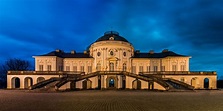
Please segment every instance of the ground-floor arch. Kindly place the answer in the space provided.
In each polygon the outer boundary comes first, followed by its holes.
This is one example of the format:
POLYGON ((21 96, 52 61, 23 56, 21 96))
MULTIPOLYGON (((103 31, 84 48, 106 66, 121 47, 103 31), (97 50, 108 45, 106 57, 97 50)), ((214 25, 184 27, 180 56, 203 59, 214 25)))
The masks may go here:
POLYGON ((196 89, 197 82, 197 78, 192 78, 191 81, 191 86, 195 87, 196 89))
POLYGON ((208 89, 210 85, 210 82, 209 78, 205 78, 204 80, 204 84, 203 85, 205 86, 202 86, 206 89, 208 89))
POLYGON ((26 77, 24 80, 24 88, 26 89, 33 85, 33 79, 30 77, 26 77))
POLYGON ((91 89, 92 83, 93 82, 88 79, 85 79, 82 83, 82 88, 85 89, 91 89))
POLYGON ((132 83, 132 88, 135 89, 141 89, 141 81, 137 79, 135 79, 132 83))
POLYGON ((20 78, 16 77, 13 77, 11 80, 11 87, 14 88, 20 88, 20 78))
POLYGON ((106 87, 109 88, 117 88, 118 82, 118 81, 117 77, 111 76, 109 77, 107 77, 106 82, 106 87))
POLYGON ((38 77, 37 79, 37 83, 44 81, 46 79, 43 77, 38 77))

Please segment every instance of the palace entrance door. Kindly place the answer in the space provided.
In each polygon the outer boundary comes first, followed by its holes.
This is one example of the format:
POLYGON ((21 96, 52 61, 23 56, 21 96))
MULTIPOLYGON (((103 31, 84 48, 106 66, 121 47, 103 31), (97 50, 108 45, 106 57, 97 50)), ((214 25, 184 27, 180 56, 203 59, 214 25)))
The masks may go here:
POLYGON ((115 84, 113 83, 115 82, 114 79, 110 79, 109 82, 109 87, 114 87, 115 84))

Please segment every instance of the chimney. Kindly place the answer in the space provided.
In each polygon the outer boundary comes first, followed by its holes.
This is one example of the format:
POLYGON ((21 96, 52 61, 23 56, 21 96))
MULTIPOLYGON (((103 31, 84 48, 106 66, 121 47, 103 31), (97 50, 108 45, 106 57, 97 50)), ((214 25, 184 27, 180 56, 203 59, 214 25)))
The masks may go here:
POLYGON ((77 51, 73 50, 72 49, 71 54, 75 54, 76 52, 77 51))
POLYGON ((56 49, 56 52, 64 52, 62 50, 58 49, 56 49))
POLYGON ((150 50, 149 53, 150 54, 154 54, 154 50, 150 50))
POLYGON ((168 49, 165 49, 161 52, 163 53, 168 52, 168 49))

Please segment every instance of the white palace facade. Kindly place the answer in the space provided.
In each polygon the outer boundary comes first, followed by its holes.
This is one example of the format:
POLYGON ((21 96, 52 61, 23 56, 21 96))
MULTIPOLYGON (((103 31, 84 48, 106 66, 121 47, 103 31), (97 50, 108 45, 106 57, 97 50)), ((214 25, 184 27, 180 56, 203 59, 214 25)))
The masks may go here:
POLYGON ((139 89, 160 90, 197 89, 216 89, 217 75, 215 71, 189 71, 189 64, 190 56, 181 55, 166 49, 159 53, 152 51, 143 53, 138 50, 135 50, 132 44, 117 32, 113 31, 109 31, 99 38, 87 48, 87 50, 81 53, 75 51, 67 52, 60 50, 56 50, 43 55, 33 56, 35 59, 35 71, 8 71, 7 78, 7 88, 10 89, 14 88, 36 90, 38 89, 47 90, 84 89, 139 89))

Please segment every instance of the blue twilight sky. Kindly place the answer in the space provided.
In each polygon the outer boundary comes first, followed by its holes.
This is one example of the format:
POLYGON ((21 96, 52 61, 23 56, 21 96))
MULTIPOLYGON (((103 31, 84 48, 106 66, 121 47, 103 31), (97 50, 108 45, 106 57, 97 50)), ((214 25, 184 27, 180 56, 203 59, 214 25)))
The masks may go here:
POLYGON ((0 0, 0 63, 4 63, 8 58, 20 58, 33 62, 32 56, 35 55, 44 54, 56 49, 61 49, 65 51, 75 50, 79 52, 84 51, 87 47, 89 45, 102 35, 105 31, 112 30, 118 31, 120 35, 124 37, 134 45, 135 49, 139 49, 142 52, 147 52, 150 50, 155 50, 155 52, 159 52, 164 49, 168 49, 181 54, 192 56, 190 64, 190 69, 194 71, 208 71, 213 70, 218 72, 219 77, 223 78, 223 5, 223 0, 0 0))

